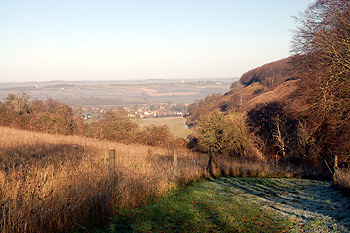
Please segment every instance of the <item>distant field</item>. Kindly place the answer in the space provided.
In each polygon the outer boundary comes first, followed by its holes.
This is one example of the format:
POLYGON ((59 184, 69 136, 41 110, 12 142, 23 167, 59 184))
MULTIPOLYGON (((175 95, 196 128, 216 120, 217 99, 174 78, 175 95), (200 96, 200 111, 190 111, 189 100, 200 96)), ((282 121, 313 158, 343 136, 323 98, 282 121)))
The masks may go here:
POLYGON ((231 84, 238 79, 224 79, 221 81, 200 80, 192 81, 173 80, 171 83, 159 81, 155 83, 137 82, 130 83, 82 82, 63 82, 32 83, 18 84, 18 86, 12 84, 0 83, 0 101, 4 101, 8 94, 12 93, 17 94, 25 91, 31 98, 36 99, 45 100, 50 98, 54 99, 58 99, 66 103, 73 105, 93 106, 98 105, 110 105, 133 106, 139 104, 144 104, 150 101, 153 103, 165 103, 169 102, 177 104, 179 103, 190 104, 196 100, 203 99, 207 96, 216 93, 225 93, 230 90, 231 84))
POLYGON ((170 130, 174 135, 175 137, 180 138, 186 138, 190 133, 191 132, 187 127, 185 123, 186 119, 182 117, 171 117, 167 118, 152 118, 139 120, 135 121, 140 127, 146 127, 152 125, 160 126, 164 125, 168 125, 170 129, 170 130))

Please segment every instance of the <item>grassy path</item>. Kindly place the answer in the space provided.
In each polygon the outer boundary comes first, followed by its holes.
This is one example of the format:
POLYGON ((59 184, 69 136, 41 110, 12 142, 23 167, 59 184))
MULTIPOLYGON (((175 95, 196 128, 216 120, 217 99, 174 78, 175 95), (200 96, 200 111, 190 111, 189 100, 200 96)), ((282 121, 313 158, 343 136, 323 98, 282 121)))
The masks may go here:
POLYGON ((349 232, 350 226, 350 203, 348 198, 341 198, 340 194, 330 189, 329 182, 293 179, 232 178, 220 178, 215 180, 201 182, 184 188, 178 193, 174 193, 158 201, 152 205, 134 209, 121 211, 114 221, 103 230, 96 232, 349 232))
MULTIPOLYGON (((243 193, 232 193, 230 189, 225 187, 217 180, 198 183, 193 186, 186 187, 179 193, 170 195, 164 198, 152 205, 127 211, 122 212, 106 230, 100 232, 229 232, 259 232, 263 231, 270 232, 280 232, 291 227, 292 223, 283 219, 272 211, 274 210, 263 209, 255 202, 250 200, 248 195, 243 193)), ((219 181, 225 181, 225 179, 219 179, 219 181)))

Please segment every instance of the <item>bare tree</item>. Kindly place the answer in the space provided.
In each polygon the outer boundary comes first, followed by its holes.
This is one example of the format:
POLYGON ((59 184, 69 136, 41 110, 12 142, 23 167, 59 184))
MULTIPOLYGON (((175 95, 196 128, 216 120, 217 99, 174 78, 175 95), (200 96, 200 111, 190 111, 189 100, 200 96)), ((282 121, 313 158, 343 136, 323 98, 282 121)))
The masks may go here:
POLYGON ((293 50, 294 56, 293 63, 300 76, 300 92, 308 107, 305 113, 305 117, 307 118, 310 131, 323 147, 322 154, 327 155, 331 158, 335 158, 335 155, 345 156, 349 153, 350 121, 350 7, 350 0, 317 0, 308 7, 306 11, 296 18, 298 26, 294 33, 293 44, 293 50))
POLYGON ((6 102, 13 105, 14 108, 17 113, 17 114, 21 115, 29 112, 28 108, 29 104, 28 105, 29 95, 28 97, 27 93, 23 92, 22 95, 18 96, 17 96, 14 94, 9 94, 6 98, 6 102))
POLYGON ((279 115, 277 113, 277 116, 273 118, 273 123, 274 121, 275 128, 273 131, 272 135, 275 140, 275 144, 279 149, 281 152, 283 158, 286 158, 286 147, 285 138, 283 134, 286 134, 283 129, 283 128, 285 125, 285 123, 281 120, 279 115))

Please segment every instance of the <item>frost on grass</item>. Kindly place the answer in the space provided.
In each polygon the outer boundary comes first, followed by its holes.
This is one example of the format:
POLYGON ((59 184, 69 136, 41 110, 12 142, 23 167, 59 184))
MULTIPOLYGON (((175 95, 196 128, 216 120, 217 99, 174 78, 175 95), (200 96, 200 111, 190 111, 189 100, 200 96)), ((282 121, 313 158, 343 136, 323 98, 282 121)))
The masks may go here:
POLYGON ((326 181, 321 181, 294 179, 275 179, 253 178, 221 178, 214 181, 213 188, 221 195, 241 199, 243 196, 246 203, 256 203, 263 209, 273 210, 287 220, 292 221, 294 224, 292 231, 315 232, 350 232, 350 199, 341 195, 338 191, 334 191, 330 186, 330 182, 326 181))

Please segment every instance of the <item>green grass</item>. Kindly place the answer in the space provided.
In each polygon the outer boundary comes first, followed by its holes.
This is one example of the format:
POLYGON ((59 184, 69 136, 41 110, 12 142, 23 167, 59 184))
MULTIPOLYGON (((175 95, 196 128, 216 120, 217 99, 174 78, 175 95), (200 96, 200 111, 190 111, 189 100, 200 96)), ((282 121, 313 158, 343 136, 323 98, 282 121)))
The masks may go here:
POLYGON ((146 127, 152 125, 160 126, 164 125, 168 125, 170 130, 174 135, 175 137, 180 138, 185 138, 190 134, 190 130, 187 127, 185 123, 186 119, 182 117, 170 117, 166 118, 151 118, 139 120, 134 121, 141 127, 146 127))
POLYGON ((197 183, 191 186, 183 187, 181 192, 175 192, 161 199, 153 204, 139 208, 124 210, 119 210, 118 214, 106 228, 96 232, 192 232, 283 232, 292 228, 292 223, 282 218, 269 209, 263 208, 252 199, 249 198, 249 194, 243 191, 238 191, 226 184, 226 178, 221 178, 216 180, 197 183))

